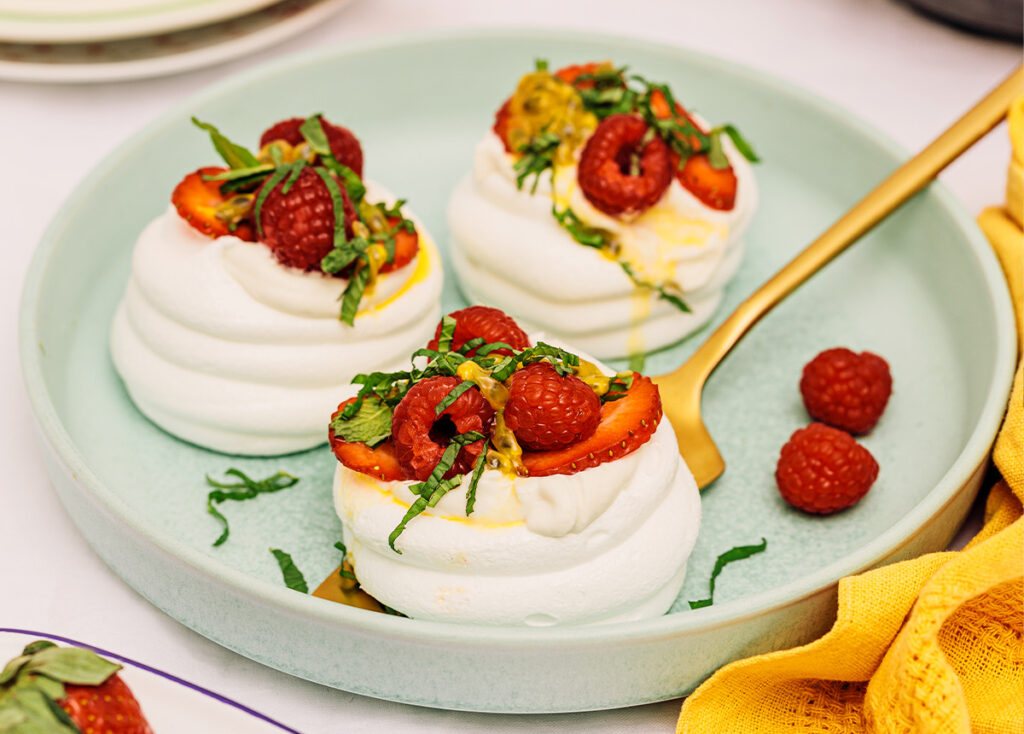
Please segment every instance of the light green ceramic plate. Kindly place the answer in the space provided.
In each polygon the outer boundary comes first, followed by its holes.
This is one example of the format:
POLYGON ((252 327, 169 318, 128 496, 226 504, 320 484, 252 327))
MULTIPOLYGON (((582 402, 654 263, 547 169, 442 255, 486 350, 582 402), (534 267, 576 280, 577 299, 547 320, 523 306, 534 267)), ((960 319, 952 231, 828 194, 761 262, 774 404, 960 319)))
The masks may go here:
MULTIPOLYGON (((20 334, 24 370, 57 491, 86 538, 112 568, 154 604, 199 633, 269 666, 344 690, 430 706, 505 712, 568 711, 622 706, 678 696, 733 658, 804 642, 830 626, 838 577, 945 546, 973 499, 1007 396, 1015 352, 1010 302, 995 259, 972 220, 940 186, 933 186, 784 303, 751 333, 711 379, 704 403, 709 424, 729 464, 725 476, 703 495, 705 518, 685 586, 672 614, 643 622, 588 628, 507 629, 425 623, 336 605, 286 589, 268 547, 285 548, 313 583, 336 567, 340 526, 331 508, 332 455, 325 449, 273 460, 235 459, 197 449, 165 435, 136 412, 114 373, 107 352, 107 329, 128 274, 130 250, 140 229, 166 207, 170 190, 185 172, 213 160, 209 142, 188 123, 189 114, 213 121, 238 141, 254 141, 276 119, 322 111, 361 135, 370 175, 407 196, 442 244, 447 240, 444 207, 449 190, 469 167, 474 144, 491 123, 493 111, 537 56, 557 65, 607 57, 674 87, 681 99, 713 120, 737 122, 765 159, 758 172, 763 197, 740 274, 728 290, 721 317, 906 156, 850 114, 770 78, 713 58, 642 41, 522 30, 384 39, 288 58, 209 89, 133 136, 88 177, 61 210, 40 244, 25 287, 20 334), (865 442, 881 464, 881 477, 866 499, 849 511, 823 520, 792 511, 778 496, 772 479, 777 452, 793 430, 807 422, 796 387, 801 366, 819 350, 836 345, 877 351, 891 363, 896 389, 885 417, 865 442), (210 547, 220 528, 205 512, 204 474, 218 474, 232 465, 258 476, 282 469, 303 477, 295 489, 226 508, 234 531, 226 546, 210 547), (702 598, 717 554, 765 537, 768 551, 724 571, 713 607, 690 611, 686 600, 702 598)), ((703 336, 648 359, 649 370, 663 371, 679 363, 703 336)), ((449 270, 443 305, 447 310, 463 305, 449 270)))

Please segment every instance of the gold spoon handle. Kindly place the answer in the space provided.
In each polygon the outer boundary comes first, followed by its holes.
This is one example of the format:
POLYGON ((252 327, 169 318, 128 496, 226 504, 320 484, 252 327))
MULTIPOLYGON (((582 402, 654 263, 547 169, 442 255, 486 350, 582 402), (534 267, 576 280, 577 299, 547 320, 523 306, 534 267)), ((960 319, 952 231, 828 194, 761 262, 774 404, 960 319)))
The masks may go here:
POLYGON ((1017 68, 1012 74, 922 151, 902 165, 741 304, 701 346, 687 362, 687 366, 701 371, 700 383, 707 378, 721 360, 758 320, 812 275, 843 251, 910 197, 921 189, 962 153, 1004 119, 1014 98, 1021 93, 1024 86, 1024 66, 1017 68))

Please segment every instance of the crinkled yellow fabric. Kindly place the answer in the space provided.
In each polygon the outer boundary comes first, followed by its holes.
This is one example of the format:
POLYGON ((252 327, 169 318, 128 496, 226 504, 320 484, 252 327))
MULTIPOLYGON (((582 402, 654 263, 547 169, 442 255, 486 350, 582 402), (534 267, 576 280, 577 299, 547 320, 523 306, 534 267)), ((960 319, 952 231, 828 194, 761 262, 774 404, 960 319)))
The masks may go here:
MULTIPOLYGON (((837 619, 831 630, 818 640, 801 647, 738 661, 721 669, 684 701, 677 729, 678 734, 772 734, 777 732, 813 734, 907 733, 930 734, 1024 734, 1024 518, 1024 380, 1019 362, 1009 407, 994 448, 993 459, 1002 477, 988 495, 984 527, 962 552, 935 553, 840 580, 837 619)), ((1019 337, 1023 337, 1021 308, 1024 295, 1024 234, 1020 227, 1022 179, 1024 168, 1024 100, 1011 109, 1010 126, 1013 149, 1007 207, 987 209, 978 220, 1001 262, 1009 284, 1016 314, 1019 337)))

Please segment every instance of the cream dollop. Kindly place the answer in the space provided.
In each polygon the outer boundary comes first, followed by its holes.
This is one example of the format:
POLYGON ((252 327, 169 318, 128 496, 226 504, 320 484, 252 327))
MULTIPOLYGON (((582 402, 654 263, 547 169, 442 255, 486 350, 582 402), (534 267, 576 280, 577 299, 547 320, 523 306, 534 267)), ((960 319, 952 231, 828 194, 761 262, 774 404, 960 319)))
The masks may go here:
POLYGON ((531 195, 532 179, 521 190, 517 188, 514 159, 492 131, 477 145, 471 173, 458 185, 449 202, 448 218, 452 236, 451 257, 462 289, 470 299, 514 313, 527 326, 545 330, 603 359, 623 357, 669 345, 705 324, 721 300, 723 288, 739 267, 743 251, 743 235, 756 208, 758 194, 752 168, 727 138, 722 144, 739 181, 734 209, 720 212, 705 205, 674 179, 658 203, 638 216, 627 220, 608 216, 593 207, 578 187, 575 163, 556 169, 553 175, 543 174, 531 195), (551 214, 553 202, 560 211, 568 207, 585 223, 612 232, 639 276, 654 283, 670 279, 677 281, 692 313, 684 313, 649 289, 638 289, 616 261, 604 253, 577 243, 551 214))
MULTIPOLYGON (((419 221, 420 251, 410 264, 379 277, 374 289, 363 298, 353 327, 339 321, 339 299, 348 281, 315 272, 304 272, 279 264, 268 247, 226 235, 212 240, 196 232, 170 208, 143 230, 133 252, 132 273, 112 324, 110 348, 114 363, 137 407, 160 427, 183 439, 220 452, 251 455, 272 455, 304 450, 326 442, 326 423, 339 403, 354 392, 350 379, 359 372, 396 369, 405 364, 409 354, 430 338, 440 317, 441 263, 434 243, 419 221)), ((370 200, 392 201, 386 191, 369 185, 370 200)))
POLYGON ((383 603, 417 619, 484 624, 538 626, 636 620, 666 613, 684 581, 686 561, 694 545, 700 524, 699 493, 692 476, 680 457, 670 424, 664 418, 649 441, 628 456, 572 475, 512 478, 496 470, 485 471, 477 488, 475 510, 468 518, 465 511, 468 478, 408 524, 395 543, 401 555, 388 547, 388 537, 415 498, 405 482, 384 482, 338 465, 334 483, 336 509, 344 527, 345 539, 357 577, 365 590, 383 603))

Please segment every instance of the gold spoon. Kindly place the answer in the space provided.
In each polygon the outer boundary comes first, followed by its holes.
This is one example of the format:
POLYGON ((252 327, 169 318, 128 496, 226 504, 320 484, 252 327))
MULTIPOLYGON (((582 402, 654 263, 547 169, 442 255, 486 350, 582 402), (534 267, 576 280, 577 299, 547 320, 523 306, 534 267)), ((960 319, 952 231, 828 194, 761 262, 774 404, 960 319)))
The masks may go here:
POLYGON ((703 422, 701 414, 701 395, 706 380, 720 362, 757 321, 812 275, 843 251, 929 182, 950 163, 1004 119, 1013 99, 1023 91, 1024 67, 1019 68, 923 150, 902 165, 740 305, 680 368, 671 373, 653 378, 661 390, 664 410, 675 431, 680 451, 699 487, 704 488, 723 473, 725 462, 703 422))

